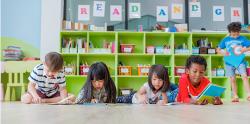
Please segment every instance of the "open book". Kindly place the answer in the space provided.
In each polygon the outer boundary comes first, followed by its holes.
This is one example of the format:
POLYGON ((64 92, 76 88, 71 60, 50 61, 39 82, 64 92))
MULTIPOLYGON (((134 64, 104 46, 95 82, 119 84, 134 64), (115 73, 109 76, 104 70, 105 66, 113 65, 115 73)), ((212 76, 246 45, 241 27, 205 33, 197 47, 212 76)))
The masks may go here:
POLYGON ((226 88, 210 83, 203 91, 203 92, 200 93, 200 95, 198 95, 197 101, 201 102, 205 99, 207 99, 209 103, 213 103, 213 98, 216 97, 220 97, 225 90, 226 88))

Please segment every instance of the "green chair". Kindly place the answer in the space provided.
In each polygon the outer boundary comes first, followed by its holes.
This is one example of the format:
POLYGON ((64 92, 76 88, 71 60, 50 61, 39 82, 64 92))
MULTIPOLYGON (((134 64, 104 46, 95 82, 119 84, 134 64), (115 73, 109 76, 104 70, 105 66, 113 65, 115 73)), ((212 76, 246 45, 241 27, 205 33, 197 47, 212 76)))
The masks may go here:
POLYGON ((8 80, 7 87, 5 95, 5 101, 13 101, 17 100, 16 97, 16 88, 21 87, 21 94, 24 94, 25 92, 25 86, 26 88, 24 81, 24 74, 26 71, 26 65, 24 61, 7 61, 5 64, 5 72, 8 73, 8 80))

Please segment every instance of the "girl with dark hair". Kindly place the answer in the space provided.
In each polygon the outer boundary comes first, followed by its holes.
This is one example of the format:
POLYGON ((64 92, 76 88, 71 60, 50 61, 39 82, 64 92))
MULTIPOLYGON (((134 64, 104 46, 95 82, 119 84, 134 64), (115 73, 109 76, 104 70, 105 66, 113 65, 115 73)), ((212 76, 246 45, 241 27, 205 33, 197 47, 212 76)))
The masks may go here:
POLYGON ((77 105, 78 104, 89 103, 115 103, 116 97, 116 88, 114 83, 111 77, 108 69, 106 65, 102 62, 97 62, 93 64, 92 64, 89 70, 88 74, 87 79, 84 86, 82 88, 76 100, 77 105))
POLYGON ((152 65, 149 72, 148 78, 148 82, 146 83, 141 87, 137 93, 133 93, 127 96, 123 97, 118 97, 117 100, 118 103, 125 103, 144 104, 165 104, 169 102, 174 102, 176 97, 178 93, 178 89, 176 85, 170 84, 168 72, 167 68, 166 68, 162 65, 152 65))

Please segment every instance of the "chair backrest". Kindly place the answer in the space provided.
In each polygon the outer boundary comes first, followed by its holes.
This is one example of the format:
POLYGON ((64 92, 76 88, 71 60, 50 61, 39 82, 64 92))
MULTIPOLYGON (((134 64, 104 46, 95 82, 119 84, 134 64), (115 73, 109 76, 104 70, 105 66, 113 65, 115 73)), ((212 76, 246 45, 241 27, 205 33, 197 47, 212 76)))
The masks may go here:
POLYGON ((4 66, 5 66, 4 70, 7 74, 8 72, 8 83, 23 83, 23 73, 27 72, 26 71, 26 67, 25 62, 21 61, 7 61, 4 66), (13 80, 14 78, 14 82, 13 80))
POLYGON ((22 73, 26 72, 26 63, 23 61, 7 61, 4 66, 5 66, 4 71, 7 73, 22 73))

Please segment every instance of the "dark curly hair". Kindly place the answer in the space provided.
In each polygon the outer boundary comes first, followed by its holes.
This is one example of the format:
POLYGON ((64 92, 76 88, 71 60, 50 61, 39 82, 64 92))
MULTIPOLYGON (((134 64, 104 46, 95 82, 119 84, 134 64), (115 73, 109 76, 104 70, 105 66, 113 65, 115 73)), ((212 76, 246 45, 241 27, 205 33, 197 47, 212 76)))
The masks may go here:
POLYGON ((234 22, 230 23, 227 27, 227 28, 230 34, 231 31, 232 32, 240 32, 241 30, 241 23, 239 22, 234 22))
POLYGON ((206 71, 207 64, 206 59, 204 57, 197 55, 193 55, 189 57, 186 61, 186 67, 188 70, 191 66, 193 62, 194 63, 201 65, 204 65, 206 71))

